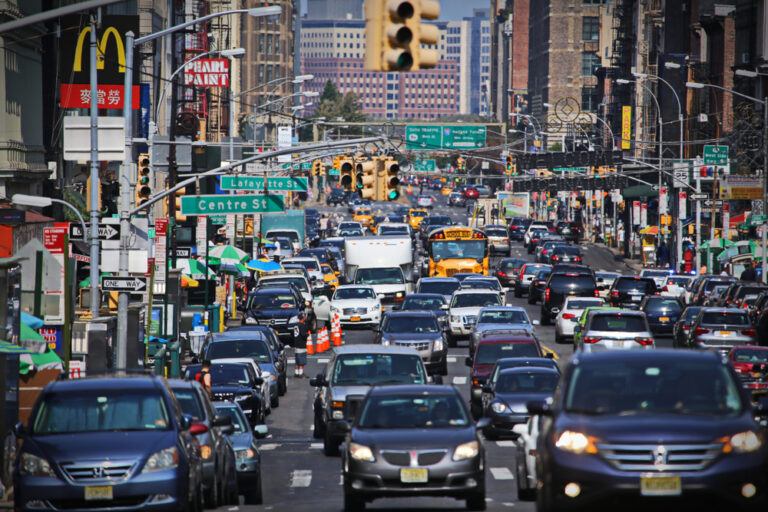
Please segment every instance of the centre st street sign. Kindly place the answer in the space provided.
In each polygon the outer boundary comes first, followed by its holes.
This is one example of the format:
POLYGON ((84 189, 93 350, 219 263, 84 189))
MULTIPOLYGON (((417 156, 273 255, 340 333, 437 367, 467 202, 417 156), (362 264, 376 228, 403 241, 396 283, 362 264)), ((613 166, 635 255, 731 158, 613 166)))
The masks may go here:
MULTIPOLYGON (((222 176, 220 187, 223 190, 248 190, 255 191, 264 190, 264 178, 252 176, 222 176)), ((267 177, 267 189, 270 191, 308 191, 308 179, 301 177, 267 177)))
POLYGON ((181 196, 181 214, 186 215, 238 214, 263 213, 278 213, 284 211, 284 203, 282 195, 215 195, 181 196))

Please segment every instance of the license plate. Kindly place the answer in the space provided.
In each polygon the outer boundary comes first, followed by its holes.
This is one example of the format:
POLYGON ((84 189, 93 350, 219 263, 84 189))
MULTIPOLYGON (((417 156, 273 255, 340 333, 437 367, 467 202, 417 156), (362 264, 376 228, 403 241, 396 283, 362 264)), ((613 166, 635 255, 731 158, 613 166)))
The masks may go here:
POLYGON ((613 343, 613 348, 624 348, 624 344, 625 344, 623 340, 614 340, 613 343))
POLYGON ((718 335, 721 336, 728 336, 732 335, 732 331, 718 331, 718 335))
POLYGON ((670 320, 669 317, 660 317, 659 320, 661 322, 668 322, 670 320))
POLYGON ((634 301, 638 301, 642 300, 642 295, 632 295, 631 298, 634 301))
POLYGON ((428 482, 428 472, 427 468, 402 468, 400 471, 400 478, 402 483, 424 483, 428 482))
POLYGON ((681 479, 679 476, 645 476, 641 478, 641 495, 646 496, 675 496, 680 495, 682 490, 681 479))
POLYGON ((84 499, 88 501, 95 500, 113 500, 113 486, 85 486, 85 492, 84 499))
POLYGON ((358 316, 353 316, 355 317, 351 317, 350 320, 352 322, 356 322, 360 321, 360 317, 358 316))

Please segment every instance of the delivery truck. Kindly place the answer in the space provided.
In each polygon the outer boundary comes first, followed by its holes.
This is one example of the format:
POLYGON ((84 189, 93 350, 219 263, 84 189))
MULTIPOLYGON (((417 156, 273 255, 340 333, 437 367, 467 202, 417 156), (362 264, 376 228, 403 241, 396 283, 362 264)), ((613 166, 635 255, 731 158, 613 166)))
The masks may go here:
POLYGON ((260 231, 265 239, 271 240, 275 237, 286 237, 290 239, 295 253, 306 247, 306 236, 305 215, 303 210, 288 210, 283 213, 261 214, 261 227, 260 231))
POLYGON ((347 277, 350 284, 362 284, 371 285, 380 299, 383 306, 389 308, 398 309, 407 294, 411 292, 413 279, 413 254, 411 238, 407 236, 394 235, 392 236, 376 236, 348 237, 345 241, 345 254, 347 277))

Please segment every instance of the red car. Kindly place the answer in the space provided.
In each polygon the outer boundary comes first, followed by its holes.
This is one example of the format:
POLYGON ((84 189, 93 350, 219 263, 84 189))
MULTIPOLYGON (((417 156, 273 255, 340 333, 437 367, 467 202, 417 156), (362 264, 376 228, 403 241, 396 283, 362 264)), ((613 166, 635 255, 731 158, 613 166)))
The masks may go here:
POLYGON ((479 192, 476 188, 472 187, 467 187, 463 192, 463 196, 467 199, 475 199, 479 198, 479 192))
POLYGON ((728 357, 738 375, 741 379, 744 386, 754 394, 763 394, 768 392, 768 347, 749 345, 739 345, 733 347, 729 352, 728 357))

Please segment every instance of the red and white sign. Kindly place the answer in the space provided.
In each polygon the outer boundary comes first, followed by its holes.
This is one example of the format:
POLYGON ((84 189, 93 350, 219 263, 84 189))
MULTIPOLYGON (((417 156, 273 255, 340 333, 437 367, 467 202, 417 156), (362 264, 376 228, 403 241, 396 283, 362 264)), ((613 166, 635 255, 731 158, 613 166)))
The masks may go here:
MULTIPOLYGON (((90 108, 91 105, 90 100, 91 92, 89 84, 61 84, 60 93, 60 98, 61 108, 90 108)), ((99 109, 123 109, 124 85, 100 85, 97 86, 98 95, 97 100, 99 109)), ((140 90, 139 86, 133 86, 132 95, 132 109, 140 109, 140 90)))
POLYGON ((659 213, 663 215, 663 214, 667 214, 668 208, 668 187, 661 187, 659 191, 659 213))
POLYGON ((65 275, 64 258, 65 240, 68 235, 68 229, 63 227, 44 228, 43 244, 46 250, 52 255, 56 262, 47 264, 45 268, 45 274, 51 276, 51 279, 44 279, 44 295, 57 297, 51 300, 43 299, 50 305, 45 309, 44 320, 45 325, 61 325, 64 323, 65 275))
POLYGON ((168 219, 155 219, 155 232, 156 236, 155 243, 155 253, 154 258, 155 262, 154 279, 156 284, 165 283, 166 277, 167 255, 168 219))
POLYGON ((678 218, 682 219, 687 217, 687 191, 679 190, 679 195, 678 218))
POLYGON ((633 201, 632 206, 632 224, 635 225, 639 225, 640 223, 640 201, 633 201))
POLYGON ((73 360, 69 360, 69 379, 75 379, 84 378, 86 375, 86 365, 85 361, 73 360))
POLYGON ((640 206, 641 209, 640 214, 640 225, 644 227, 647 226, 647 203, 642 203, 640 206))
POLYGON ((200 87, 229 87, 229 59, 198 59, 185 65, 185 85, 192 85, 200 87))

